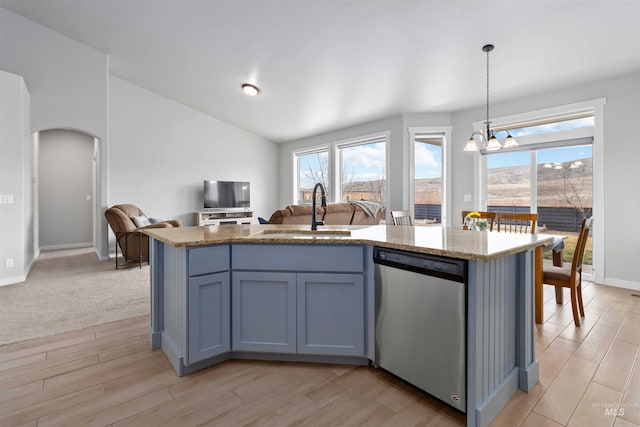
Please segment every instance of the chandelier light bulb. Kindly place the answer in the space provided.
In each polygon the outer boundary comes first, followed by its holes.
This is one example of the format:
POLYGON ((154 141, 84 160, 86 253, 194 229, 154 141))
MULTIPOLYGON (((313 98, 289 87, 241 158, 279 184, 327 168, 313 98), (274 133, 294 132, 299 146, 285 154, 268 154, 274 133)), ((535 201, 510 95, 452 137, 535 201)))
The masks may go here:
POLYGON ((478 146, 474 138, 472 136, 467 142, 464 148, 464 151, 478 151, 478 146))
POLYGON ((493 151, 498 150, 503 147, 502 146, 499 141, 495 136, 496 135, 492 135, 489 140, 487 144, 486 149, 488 151, 493 151))

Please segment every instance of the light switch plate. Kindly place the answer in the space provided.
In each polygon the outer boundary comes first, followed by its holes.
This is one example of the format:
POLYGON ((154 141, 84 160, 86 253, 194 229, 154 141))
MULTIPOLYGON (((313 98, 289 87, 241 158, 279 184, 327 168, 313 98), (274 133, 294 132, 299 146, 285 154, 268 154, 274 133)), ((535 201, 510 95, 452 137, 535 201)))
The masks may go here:
POLYGON ((13 204, 14 202, 14 195, 12 194, 3 194, 1 195, 0 196, 0 204, 13 204))
POLYGON ((463 201, 466 202, 471 202, 472 197, 471 194, 464 194, 463 197, 463 201))

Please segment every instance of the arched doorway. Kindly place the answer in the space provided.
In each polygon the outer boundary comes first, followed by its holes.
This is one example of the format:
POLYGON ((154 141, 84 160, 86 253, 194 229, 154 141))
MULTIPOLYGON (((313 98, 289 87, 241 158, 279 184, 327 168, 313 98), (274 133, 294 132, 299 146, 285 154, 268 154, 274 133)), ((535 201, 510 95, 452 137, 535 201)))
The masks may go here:
POLYGON ((97 248, 96 229, 97 183, 99 179, 98 172, 99 140, 93 136, 81 131, 66 129, 49 129, 37 133, 35 140, 35 163, 36 178, 35 182, 36 218, 36 247, 42 250, 48 250, 90 247, 97 248))

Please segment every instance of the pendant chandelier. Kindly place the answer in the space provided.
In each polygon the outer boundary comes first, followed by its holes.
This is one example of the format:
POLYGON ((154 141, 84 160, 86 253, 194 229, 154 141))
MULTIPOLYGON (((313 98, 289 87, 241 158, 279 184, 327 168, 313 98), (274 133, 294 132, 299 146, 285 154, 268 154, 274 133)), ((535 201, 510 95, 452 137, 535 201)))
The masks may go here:
POLYGON ((481 131, 474 131, 471 135, 464 148, 464 151, 476 151, 480 150, 485 151, 494 151, 503 148, 508 148, 517 146, 518 144, 514 138, 507 132, 507 137, 504 142, 504 145, 499 141, 494 132, 491 131, 489 115, 489 53, 494 49, 494 45, 490 44, 482 46, 482 49, 486 54, 486 115, 485 128, 481 131), (474 138, 478 135, 479 141, 474 138))

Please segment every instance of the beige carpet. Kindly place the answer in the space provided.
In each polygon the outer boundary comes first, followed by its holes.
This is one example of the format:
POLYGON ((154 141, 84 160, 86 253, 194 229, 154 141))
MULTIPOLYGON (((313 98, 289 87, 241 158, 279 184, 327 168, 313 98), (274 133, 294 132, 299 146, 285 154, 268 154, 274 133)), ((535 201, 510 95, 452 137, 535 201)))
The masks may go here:
POLYGON ((92 248, 59 251, 42 252, 25 283, 0 287, 0 345, 46 336, 95 325, 150 314, 149 266, 115 270, 114 260, 99 262, 92 248))

